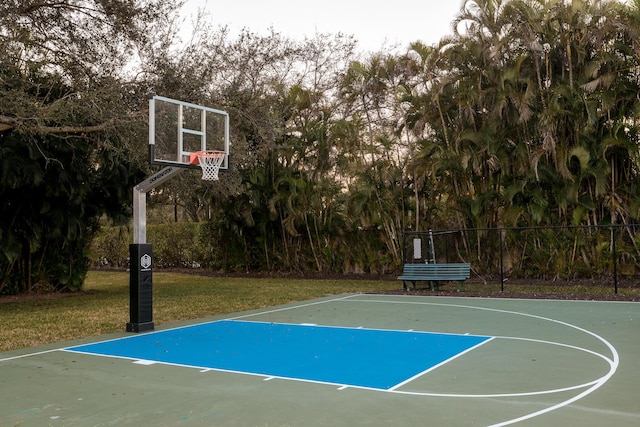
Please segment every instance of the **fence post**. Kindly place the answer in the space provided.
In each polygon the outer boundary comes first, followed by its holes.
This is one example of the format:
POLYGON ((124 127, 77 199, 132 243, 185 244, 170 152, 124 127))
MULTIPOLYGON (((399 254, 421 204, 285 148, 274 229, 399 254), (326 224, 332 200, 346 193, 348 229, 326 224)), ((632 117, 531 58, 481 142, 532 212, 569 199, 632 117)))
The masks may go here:
POLYGON ((618 294, 618 290, 617 269, 617 263, 616 246, 615 227, 611 227, 612 249, 613 269, 614 291, 615 294, 618 294))
POLYGON ((501 292, 504 292, 504 279, 503 258, 503 228, 499 228, 498 230, 499 234, 498 239, 499 237, 499 255, 500 259, 499 262, 500 274, 501 288, 501 292))
POLYGON ((406 263, 406 241, 407 231, 403 231, 402 236, 402 264, 406 263))

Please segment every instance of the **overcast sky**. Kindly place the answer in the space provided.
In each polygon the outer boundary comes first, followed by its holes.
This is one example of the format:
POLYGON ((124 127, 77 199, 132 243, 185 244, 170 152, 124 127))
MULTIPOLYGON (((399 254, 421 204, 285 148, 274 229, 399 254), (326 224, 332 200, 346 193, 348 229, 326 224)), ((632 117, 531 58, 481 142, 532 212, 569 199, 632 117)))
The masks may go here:
POLYGON ((461 5, 461 0, 325 0, 319 1, 297 0, 187 0, 184 11, 185 17, 191 16, 200 8, 204 7, 216 25, 228 25, 233 32, 245 27, 258 34, 265 34, 270 26, 282 34, 299 40, 305 36, 312 37, 318 33, 342 33, 355 36, 362 50, 375 51, 384 46, 390 46, 398 44, 403 48, 413 41, 421 40, 427 44, 437 43, 442 36, 451 34, 450 25, 461 5))

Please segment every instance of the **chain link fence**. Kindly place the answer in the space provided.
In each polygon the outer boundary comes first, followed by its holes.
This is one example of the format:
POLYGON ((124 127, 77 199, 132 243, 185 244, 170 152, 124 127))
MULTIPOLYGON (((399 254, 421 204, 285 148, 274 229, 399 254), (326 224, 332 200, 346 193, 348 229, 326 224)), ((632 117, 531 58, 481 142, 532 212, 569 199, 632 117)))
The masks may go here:
POLYGON ((594 291, 618 293, 620 289, 639 288, 640 279, 640 224, 627 225, 572 226, 466 229, 451 230, 407 231, 403 233, 403 258, 405 263, 441 263, 470 262, 472 267, 470 283, 479 283, 491 290, 500 290, 539 283, 551 284, 557 286, 578 286, 584 288, 584 292, 594 291))

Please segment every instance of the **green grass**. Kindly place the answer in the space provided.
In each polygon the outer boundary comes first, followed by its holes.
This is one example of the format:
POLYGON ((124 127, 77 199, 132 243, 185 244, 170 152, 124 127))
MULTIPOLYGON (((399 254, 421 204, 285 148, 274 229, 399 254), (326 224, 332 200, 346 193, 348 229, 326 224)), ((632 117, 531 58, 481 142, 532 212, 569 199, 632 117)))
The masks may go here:
MULTIPOLYGON (((129 273, 93 271, 88 274, 83 293, 73 294, 56 294, 53 298, 49 296, 20 297, 15 299, 7 298, 0 299, 0 352, 117 332, 123 332, 129 319, 129 273)), ((376 291, 400 290, 402 286, 399 281, 359 280, 322 280, 318 279, 210 277, 160 272, 154 272, 154 311, 153 320, 156 325, 274 306, 296 301, 303 301, 330 295, 376 291)), ((507 281, 504 292, 500 292, 500 284, 485 284, 471 281, 465 284, 465 293, 456 292, 457 284, 446 284, 441 289, 442 293, 459 296, 516 297, 532 298, 539 297, 614 299, 640 300, 640 287, 635 286, 620 289, 620 295, 614 295, 610 285, 601 283, 588 286, 576 283, 562 284, 552 282, 515 284, 507 281)), ((423 294, 434 295, 429 290, 422 290, 423 294)))
MULTIPOLYGON (((330 295, 398 289, 398 282, 369 280, 322 280, 267 278, 234 278, 212 277, 156 272, 154 276, 154 321, 156 325, 272 306, 330 295)), ((83 293, 14 302, 0 303, 0 352, 116 332, 123 332, 129 319, 129 273, 93 271, 87 277, 83 293)))

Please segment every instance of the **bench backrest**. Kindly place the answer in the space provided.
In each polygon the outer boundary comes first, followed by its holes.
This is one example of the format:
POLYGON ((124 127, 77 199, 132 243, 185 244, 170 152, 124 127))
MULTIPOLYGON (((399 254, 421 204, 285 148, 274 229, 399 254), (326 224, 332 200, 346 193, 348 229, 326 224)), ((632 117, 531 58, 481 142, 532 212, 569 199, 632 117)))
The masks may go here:
POLYGON ((414 264, 405 264, 403 274, 408 275, 436 275, 434 274, 443 275, 465 275, 469 278, 470 270, 470 263, 456 263, 430 264, 416 263, 414 264))

